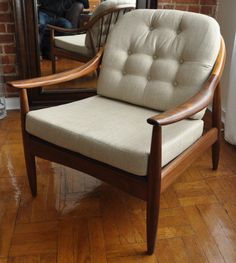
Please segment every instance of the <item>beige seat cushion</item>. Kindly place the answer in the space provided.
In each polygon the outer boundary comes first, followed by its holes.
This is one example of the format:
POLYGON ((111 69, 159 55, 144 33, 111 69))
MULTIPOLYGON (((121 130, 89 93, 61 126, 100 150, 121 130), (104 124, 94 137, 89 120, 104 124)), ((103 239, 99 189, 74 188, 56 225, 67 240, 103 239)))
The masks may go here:
POLYGON ((59 36, 55 37, 55 45, 56 47, 64 49, 70 51, 80 54, 84 55, 86 57, 90 57, 92 56, 92 52, 91 49, 90 49, 85 46, 85 42, 86 34, 81 34, 77 35, 61 36, 59 36))
MULTIPOLYGON (((148 124, 146 119, 158 113, 156 111, 128 104, 99 96, 95 96, 87 99, 59 106, 32 111, 27 114, 26 121, 26 129, 29 133, 54 144, 84 155, 134 174, 142 176, 147 175, 147 166, 151 140, 152 126, 148 124)), ((163 153, 162 166, 164 166, 192 144, 201 136, 203 129, 203 120, 185 120, 168 126, 163 127, 163 136, 162 149, 163 153)))

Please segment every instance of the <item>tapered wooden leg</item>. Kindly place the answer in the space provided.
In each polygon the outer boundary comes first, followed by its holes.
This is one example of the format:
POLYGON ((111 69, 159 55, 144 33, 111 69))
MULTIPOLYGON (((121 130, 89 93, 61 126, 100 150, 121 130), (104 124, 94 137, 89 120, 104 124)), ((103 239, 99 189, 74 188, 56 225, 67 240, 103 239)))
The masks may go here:
POLYGON ((213 170, 217 170, 219 162, 220 152, 220 147, 221 137, 220 139, 221 131, 221 102, 220 87, 220 83, 219 83, 216 88, 213 100, 212 117, 212 126, 217 128, 218 132, 218 136, 217 140, 212 146, 212 162, 213 170))
POLYGON ((51 57, 52 65, 52 73, 55 74, 56 72, 56 62, 55 55, 54 54, 50 55, 53 57, 51 57))
POLYGON ((32 195, 34 198, 37 194, 37 186, 36 169, 35 160, 35 156, 29 153, 29 152, 26 148, 25 150, 25 160, 27 172, 28 180, 32 195))
POLYGON ((20 93, 21 113, 21 123, 22 135, 24 150, 25 160, 28 178, 29 183, 31 190, 32 196, 36 196, 37 194, 37 186, 36 173, 35 156, 31 153, 30 148, 30 136, 26 131, 25 129, 26 125, 25 121, 26 117, 26 115, 29 111, 28 97, 26 89, 21 89, 20 93))
POLYGON ((159 214, 160 198, 157 196, 155 199, 155 195, 158 195, 160 196, 160 194, 156 193, 158 194, 153 193, 153 199, 148 201, 147 204, 147 253, 150 255, 152 255, 155 249, 155 247, 157 232, 158 222, 159 214))
POLYGON ((158 220, 159 214, 160 199, 161 181, 161 127, 153 127, 152 143, 150 157, 149 161, 148 176, 148 187, 147 192, 148 190, 147 199, 147 217, 146 221, 147 227, 147 253, 150 255, 154 253, 157 233, 158 220))

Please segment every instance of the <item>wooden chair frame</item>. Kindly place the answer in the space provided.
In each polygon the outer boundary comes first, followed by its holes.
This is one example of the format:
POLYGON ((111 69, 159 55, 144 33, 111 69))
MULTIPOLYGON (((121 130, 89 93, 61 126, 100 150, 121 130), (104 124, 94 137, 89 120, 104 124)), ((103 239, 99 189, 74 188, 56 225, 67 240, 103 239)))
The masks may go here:
POLYGON ((72 29, 66 29, 50 25, 47 26, 50 30, 51 53, 52 65, 52 73, 56 73, 56 56, 60 56, 71 59, 77 60, 83 62, 87 62, 93 58, 104 43, 102 43, 102 37, 104 26, 105 18, 107 15, 108 22, 107 29, 105 33, 105 42, 106 42, 110 29, 112 18, 115 17, 115 23, 116 23, 120 14, 122 13, 124 14, 134 9, 135 7, 131 5, 126 4, 122 5, 118 5, 105 10, 98 15, 93 17, 84 27, 72 29), (55 31, 65 34, 83 34, 88 33, 90 40, 92 53, 89 57, 79 53, 66 50, 55 46, 55 31), (97 39, 94 39, 92 33, 92 28, 97 22, 101 21, 101 25, 100 32, 97 37, 97 39))
POLYGON ((148 254, 153 254, 155 247, 159 211, 160 195, 166 188, 206 150, 212 146, 212 161, 214 171, 218 168, 220 148, 221 113, 220 92, 220 82, 225 60, 225 46, 222 38, 221 46, 216 63, 210 76, 202 89, 195 95, 186 102, 157 116, 150 117, 147 122, 153 126, 151 146, 151 150, 148 163, 148 171, 146 176, 137 176, 113 167, 104 163, 94 160, 79 154, 54 145, 29 134, 25 129, 25 121, 26 115, 29 111, 29 107, 27 95, 27 89, 56 84, 78 78, 90 73, 97 69, 101 62, 102 48, 98 53, 91 61, 80 67, 66 72, 44 77, 20 81, 16 81, 9 83, 12 87, 20 89, 22 130, 25 158, 30 188, 33 196, 37 196, 37 191, 35 157, 37 156, 82 171, 121 189, 126 192, 147 202, 147 250, 148 254), (212 127, 206 132, 191 146, 176 158, 164 167, 161 167, 162 137, 162 126, 168 125, 189 117, 207 107, 213 100, 212 115, 212 127))

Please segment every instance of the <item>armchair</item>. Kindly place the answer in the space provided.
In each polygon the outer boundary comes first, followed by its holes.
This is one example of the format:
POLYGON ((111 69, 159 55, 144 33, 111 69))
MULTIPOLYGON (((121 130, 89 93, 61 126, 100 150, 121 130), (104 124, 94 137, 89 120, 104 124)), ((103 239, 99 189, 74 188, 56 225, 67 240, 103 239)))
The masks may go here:
POLYGON ((29 183, 33 196, 37 196, 37 184, 35 160, 36 156, 80 170, 102 180, 146 201, 147 207, 147 242, 148 254, 152 254, 155 247, 159 210, 160 194, 208 148, 212 146, 212 158, 213 170, 218 168, 220 145, 220 82, 225 60, 225 47, 217 22, 212 18, 199 14, 170 10, 136 10, 127 14, 114 26, 106 44, 102 61, 102 48, 94 58, 79 68, 49 76, 8 83, 13 87, 20 88, 22 129, 25 157, 29 183), (96 96, 75 102, 54 107, 30 111, 27 96, 27 89, 42 86, 47 86, 78 78, 97 69, 101 62, 101 67, 96 96), (212 127, 203 133, 203 121, 199 112, 206 108, 213 100, 212 127))
POLYGON ((74 29, 65 29, 53 26, 48 26, 51 30, 51 50, 52 68, 52 72, 55 73, 56 71, 56 63, 55 56, 64 57, 77 60, 83 62, 87 62, 96 54, 100 47, 104 45, 107 39, 109 33, 114 24, 127 12, 135 8, 135 4, 124 4, 120 5, 113 1, 105 1, 100 4, 94 12, 89 21, 85 26, 80 28, 74 29), (55 36, 55 32, 60 32, 64 34, 70 34, 72 35, 60 36, 55 36))

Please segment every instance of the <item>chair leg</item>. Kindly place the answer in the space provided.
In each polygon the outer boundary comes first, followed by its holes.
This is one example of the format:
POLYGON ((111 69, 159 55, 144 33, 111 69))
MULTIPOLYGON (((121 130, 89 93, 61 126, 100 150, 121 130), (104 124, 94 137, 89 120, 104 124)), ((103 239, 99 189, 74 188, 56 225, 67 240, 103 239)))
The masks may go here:
POLYGON ((37 193, 37 185, 36 170, 35 155, 34 155, 30 152, 29 143, 29 139, 28 135, 24 130, 23 135, 23 139, 24 151, 26 168, 27 172, 28 180, 31 191, 33 197, 36 197, 37 193))
POLYGON ((55 74, 56 72, 56 61, 55 56, 53 53, 51 58, 52 64, 52 73, 55 74))
POLYGON ((146 218, 147 240, 147 253, 150 255, 154 253, 157 233, 158 220, 159 214, 160 201, 161 187, 161 158, 162 160, 161 151, 161 146, 162 134, 161 127, 155 126, 153 127, 152 140, 151 151, 150 155, 148 171, 147 180, 147 208, 146 212, 147 214, 146 218))
POLYGON ((26 166, 28 179, 31 191, 33 197, 36 197, 37 193, 37 184, 36 171, 35 156, 32 155, 28 153, 27 154, 25 153, 26 156, 25 157, 26 166))
POLYGON ((158 223, 159 213, 159 208, 160 206, 159 201, 160 200, 158 197, 158 201, 153 195, 153 199, 148 201, 147 204, 147 217, 146 222, 147 226, 147 252, 150 256, 151 255, 154 253, 156 240, 158 223))
POLYGON ((218 168, 219 161, 220 157, 220 142, 218 139, 217 142, 212 145, 212 164, 213 170, 217 170, 218 168))
POLYGON ((212 126, 216 128, 217 128, 218 132, 217 140, 212 146, 212 162, 213 170, 217 170, 219 162, 220 152, 220 147, 221 137, 220 139, 221 131, 221 102, 220 87, 220 83, 219 83, 216 88, 213 100, 212 115, 212 126))

